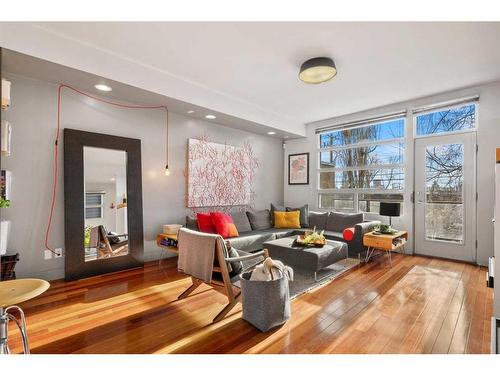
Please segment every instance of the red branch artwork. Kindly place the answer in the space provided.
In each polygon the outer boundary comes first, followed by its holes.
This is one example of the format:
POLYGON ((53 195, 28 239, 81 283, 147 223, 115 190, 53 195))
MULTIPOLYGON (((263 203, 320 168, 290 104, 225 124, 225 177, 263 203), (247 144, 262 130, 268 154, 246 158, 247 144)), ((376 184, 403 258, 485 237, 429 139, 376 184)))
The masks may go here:
POLYGON ((197 139, 189 139, 188 148, 188 162, 187 175, 188 181, 187 206, 195 210, 204 207, 216 207, 222 210, 227 210, 235 206, 253 206, 255 195, 253 187, 256 171, 260 164, 253 151, 251 144, 247 142, 241 147, 237 147, 229 145, 210 142, 206 135, 197 139))

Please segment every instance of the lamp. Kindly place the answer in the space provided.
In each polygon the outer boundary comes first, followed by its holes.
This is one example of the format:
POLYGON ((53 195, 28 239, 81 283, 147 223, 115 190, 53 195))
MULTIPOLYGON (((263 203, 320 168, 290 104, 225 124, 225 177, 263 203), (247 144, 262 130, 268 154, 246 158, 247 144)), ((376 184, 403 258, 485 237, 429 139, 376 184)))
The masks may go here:
POLYGON ((313 84, 317 84, 325 82, 333 78, 337 74, 337 70, 334 62, 331 58, 325 57, 315 57, 317 58, 312 58, 304 62, 301 66, 299 75, 299 79, 306 83, 313 84))
POLYGON ((390 225, 392 225, 391 221, 392 217, 399 217, 400 215, 400 207, 401 207, 400 203, 390 202, 380 202, 379 213, 379 215, 384 216, 389 216, 390 225))
POLYGON ((10 96, 11 82, 6 80, 2 78, 1 81, 1 108, 3 109, 7 109, 10 105, 11 99, 10 101, 10 96))

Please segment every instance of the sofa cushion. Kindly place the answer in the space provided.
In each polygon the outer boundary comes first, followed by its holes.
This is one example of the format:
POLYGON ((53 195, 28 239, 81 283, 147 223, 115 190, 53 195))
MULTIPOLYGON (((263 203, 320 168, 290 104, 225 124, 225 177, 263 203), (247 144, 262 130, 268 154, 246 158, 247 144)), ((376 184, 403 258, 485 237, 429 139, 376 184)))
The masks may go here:
POLYGON ((269 210, 265 209, 267 210, 255 211, 247 211, 247 216, 249 220, 251 227, 252 230, 259 230, 268 229, 272 227, 270 219, 270 215, 269 210))
POLYGON ((198 230, 202 232, 209 233, 217 233, 216 229, 212 221, 212 219, 210 213, 206 212, 207 213, 197 213, 197 218, 198 230))
POLYGON ((291 229, 300 228, 300 211, 290 211, 288 212, 274 211, 274 218, 275 228, 289 228, 291 229))
POLYGON ((354 213, 352 214, 336 212, 331 212, 328 216, 325 229, 329 231, 342 232, 345 228, 352 227, 359 223, 363 222, 363 213, 354 213))
POLYGON ((275 205, 272 203, 271 202, 270 208, 271 226, 274 226, 274 213, 275 211, 286 212, 286 208, 285 206, 275 205))
POLYGON ((213 224, 216 229, 216 232, 224 238, 238 237, 239 235, 238 231, 234 223, 232 218, 229 214, 222 212, 210 212, 210 216, 213 224))
POLYGON ((316 227, 316 230, 323 230, 326 228, 326 224, 328 217, 329 213, 327 212, 319 212, 309 211, 308 224, 309 222, 309 228, 314 229, 312 228, 316 227))
POLYGON ((296 208, 286 207, 286 212, 293 211, 300 211, 300 226, 303 228, 308 228, 309 226, 309 208, 308 204, 304 204, 306 205, 296 208))
POLYGON ((238 250, 249 252, 253 252, 258 251, 263 249, 263 243, 267 241, 274 240, 276 236, 271 232, 255 231, 243 233, 240 237, 238 237, 227 239, 231 246, 238 250))
POLYGON ((237 211, 239 212, 235 212, 231 213, 231 216, 236 227, 239 233, 248 232, 252 230, 252 228, 246 212, 244 211, 237 211))
POLYGON ((331 231, 325 230, 324 233, 324 235, 327 240, 330 240, 344 242, 346 241, 343 239, 343 233, 341 232, 331 231))
POLYGON ((270 228, 259 232, 265 233, 269 233, 274 235, 276 239, 280 239, 279 238, 291 236, 300 231, 302 230, 298 229, 294 229, 276 228, 270 228))
POLYGON ((188 216, 186 216, 186 228, 198 231, 199 229, 198 227, 198 223, 196 217, 188 216))

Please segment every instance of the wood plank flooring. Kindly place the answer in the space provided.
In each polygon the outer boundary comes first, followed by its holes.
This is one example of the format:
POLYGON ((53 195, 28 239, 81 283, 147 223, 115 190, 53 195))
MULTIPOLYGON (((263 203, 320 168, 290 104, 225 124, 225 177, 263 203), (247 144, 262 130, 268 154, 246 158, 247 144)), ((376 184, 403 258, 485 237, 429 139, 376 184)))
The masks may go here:
MULTIPOLYGON (((58 281, 42 296, 23 305, 27 318, 30 343, 33 353, 488 353, 489 347, 493 291, 485 287, 485 269, 467 264, 415 256, 393 255, 393 267, 389 268, 384 258, 376 258, 368 264, 356 268, 337 279, 299 297, 292 302, 292 317, 284 326, 263 334, 241 319, 241 306, 236 307, 227 318, 215 325, 210 322, 226 301, 224 296, 206 286, 202 286, 189 298, 177 302, 176 297, 190 285, 190 279, 176 272, 175 258, 164 261, 161 267, 156 262, 148 263, 144 268, 71 282, 58 281)), ((20 352, 19 337, 11 326, 11 349, 20 352)))

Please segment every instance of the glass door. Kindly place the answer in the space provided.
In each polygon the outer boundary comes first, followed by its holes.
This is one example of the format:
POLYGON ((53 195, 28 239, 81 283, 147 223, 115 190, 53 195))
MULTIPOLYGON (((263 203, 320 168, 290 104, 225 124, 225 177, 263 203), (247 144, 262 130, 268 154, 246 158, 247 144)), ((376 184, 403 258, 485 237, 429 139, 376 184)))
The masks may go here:
POLYGON ((475 262, 476 224, 476 186, 475 167, 476 163, 475 140, 475 132, 450 135, 438 136, 416 139, 415 144, 415 252, 419 254, 471 262, 475 262))

